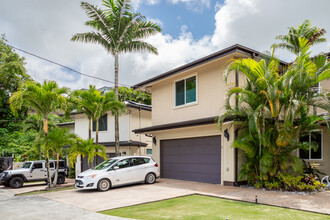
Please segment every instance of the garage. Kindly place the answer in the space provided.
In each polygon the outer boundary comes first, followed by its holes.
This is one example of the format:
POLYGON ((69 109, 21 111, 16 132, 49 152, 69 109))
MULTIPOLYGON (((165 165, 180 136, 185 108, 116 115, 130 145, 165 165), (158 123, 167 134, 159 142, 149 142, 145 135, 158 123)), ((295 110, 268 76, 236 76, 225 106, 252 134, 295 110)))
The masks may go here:
POLYGON ((164 178, 184 180, 221 184, 221 136, 209 136, 207 137, 190 138, 167 140, 162 140, 160 143, 160 153, 161 177, 164 178))

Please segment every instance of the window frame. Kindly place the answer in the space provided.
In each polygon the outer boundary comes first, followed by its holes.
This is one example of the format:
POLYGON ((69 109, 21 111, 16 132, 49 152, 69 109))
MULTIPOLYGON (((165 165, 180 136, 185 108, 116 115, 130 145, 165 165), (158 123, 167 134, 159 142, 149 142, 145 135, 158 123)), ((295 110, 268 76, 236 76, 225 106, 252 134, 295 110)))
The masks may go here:
MULTIPOLYGON (((108 119, 108 113, 105 113, 104 115, 99 118, 99 129, 100 129, 100 119, 106 115, 107 119, 106 120, 106 130, 100 130, 98 131, 101 132, 107 132, 108 130, 108 124, 109 126, 108 119)), ((94 122, 91 118, 92 122, 92 132, 95 133, 96 133, 96 126, 95 128, 95 132, 94 129, 94 122)), ((96 125, 96 120, 95 122, 95 127, 96 125)))
POLYGON ((197 104, 198 102, 198 77, 196 72, 195 74, 184 77, 174 81, 174 108, 179 108, 191 105, 197 104), (193 77, 195 77, 196 83, 196 89, 195 87, 196 93, 196 100, 193 102, 186 103, 186 80, 193 77), (176 83, 181 81, 184 81, 184 104, 180 105, 176 105, 177 101, 176 90, 177 92, 176 83))
MULTIPOLYGON (((324 150, 323 143, 323 130, 317 130, 314 132, 319 132, 321 135, 321 147, 320 145, 321 153, 321 158, 319 159, 315 159, 311 158, 312 152, 310 151, 312 151, 311 147, 309 147, 308 154, 308 159, 304 159, 300 157, 300 150, 301 150, 303 149, 298 149, 298 157, 301 159, 305 160, 318 161, 322 161, 324 159, 323 154, 324 150)), ((309 135, 309 142, 311 142, 311 132, 309 135)))

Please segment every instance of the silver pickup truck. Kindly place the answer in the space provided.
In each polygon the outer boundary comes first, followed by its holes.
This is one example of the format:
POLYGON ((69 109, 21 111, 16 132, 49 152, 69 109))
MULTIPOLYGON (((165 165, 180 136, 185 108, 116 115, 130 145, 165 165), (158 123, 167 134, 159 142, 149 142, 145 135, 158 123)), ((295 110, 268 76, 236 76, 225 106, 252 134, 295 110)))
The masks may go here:
MULTIPOLYGON (((7 187, 18 188, 22 187, 24 182, 28 182, 45 181, 47 182, 47 176, 46 161, 26 161, 21 168, 15 170, 11 170, 5 171, 0 174, 0 183, 7 187)), ((59 160, 59 170, 58 175, 57 184, 63 184, 65 181, 65 177, 68 176, 68 168, 64 160, 59 160)), ((51 159, 49 163, 50 167, 50 175, 53 181, 55 175, 57 162, 51 159)))

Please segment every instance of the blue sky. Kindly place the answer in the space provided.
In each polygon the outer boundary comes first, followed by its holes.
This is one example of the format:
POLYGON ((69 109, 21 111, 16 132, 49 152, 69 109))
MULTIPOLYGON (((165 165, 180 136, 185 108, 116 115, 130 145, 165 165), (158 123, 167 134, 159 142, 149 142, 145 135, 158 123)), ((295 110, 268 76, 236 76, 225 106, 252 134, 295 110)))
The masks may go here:
MULTIPOLYGON (((132 0, 136 9, 148 18, 160 23, 163 28, 163 32, 145 40, 158 48, 158 55, 137 52, 121 55, 119 59, 119 82, 128 85, 133 85, 187 63, 237 43, 262 52, 269 49, 274 42, 277 35, 286 34, 288 26, 298 26, 306 19, 311 20, 313 25, 324 28, 328 31, 325 37, 329 39, 328 42, 312 48, 312 54, 330 51, 330 0, 316 0, 311 4, 311 0, 184 0, 132 0)), ((2 0, 0 10, 0 33, 5 33, 9 44, 75 69, 80 72, 114 81, 114 59, 101 46, 69 41, 74 34, 91 31, 84 23, 88 18, 80 6, 80 0, 2 0)), ((91 83, 97 87, 112 86, 112 84, 70 73, 62 68, 23 53, 17 52, 26 58, 26 67, 28 72, 36 81, 55 80, 62 86, 66 86, 72 89, 87 88, 91 83)), ((289 52, 278 50, 275 54, 284 61, 292 61, 293 57, 289 52)), ((92 4, 102 6, 102 0, 85 0, 92 4)))
POLYGON ((175 37, 179 37, 181 29, 183 25, 187 26, 187 30, 192 33, 195 39, 199 39, 206 35, 212 35, 215 28, 215 21, 214 17, 216 13, 215 6, 217 2, 221 4, 221 1, 210 1, 210 7, 203 6, 199 11, 186 5, 186 3, 180 2, 176 4, 173 4, 167 1, 163 1, 158 4, 152 5, 144 4, 140 6, 139 11, 144 15, 151 18, 160 20, 162 23, 162 30, 164 34, 169 34, 175 37))

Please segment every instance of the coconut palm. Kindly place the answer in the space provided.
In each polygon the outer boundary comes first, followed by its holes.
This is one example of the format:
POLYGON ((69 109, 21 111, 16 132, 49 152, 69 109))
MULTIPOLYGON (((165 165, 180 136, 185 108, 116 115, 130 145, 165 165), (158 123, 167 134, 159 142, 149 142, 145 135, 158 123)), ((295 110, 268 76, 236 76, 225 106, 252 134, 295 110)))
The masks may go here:
POLYGON ((289 51, 297 55, 300 51, 299 38, 305 38, 311 46, 312 45, 313 45, 321 43, 326 42, 326 38, 322 37, 326 32, 326 30, 322 28, 314 27, 312 25, 310 20, 305 20, 298 28, 294 27, 289 27, 289 31, 287 35, 280 35, 276 37, 277 40, 281 40, 283 42, 279 43, 275 43, 272 47, 277 48, 287 49, 289 51))
MULTIPOLYGON (((160 26, 146 19, 142 14, 133 12, 132 6, 130 0, 103 0, 103 5, 106 9, 102 10, 96 6, 90 4, 82 1, 81 6, 85 11, 90 19, 84 24, 95 30, 95 32, 82 33, 76 34, 72 37, 72 41, 78 41, 88 43, 95 43, 101 45, 109 53, 114 56, 115 78, 115 94, 118 101, 118 89, 119 55, 124 53, 138 51, 149 52, 157 54, 157 49, 147 42, 143 41, 143 39, 161 32, 160 26)), ((119 155, 119 119, 117 113, 115 116, 115 144, 116 154, 119 155)))
POLYGON ((68 154, 68 158, 71 166, 73 167, 77 160, 77 157, 81 155, 81 156, 89 158, 88 159, 88 167, 90 168, 93 161, 95 157, 99 157, 99 156, 105 159, 106 159, 106 150, 104 146, 100 145, 94 144, 94 139, 91 139, 85 140, 77 137, 76 142, 73 146, 70 147, 68 154))
MULTIPOLYGON (((42 115, 43 119, 43 128, 46 137, 48 133, 48 120, 47 115, 55 111, 65 108, 66 104, 66 99, 65 95, 70 91, 66 88, 59 88, 57 83, 54 81, 45 81, 41 84, 36 82, 30 81, 21 85, 17 92, 14 93, 10 99, 11 109, 15 115, 22 107, 27 107, 30 111, 34 111, 38 114, 42 115)), ((50 150, 46 140, 45 147, 45 154, 47 171, 48 185, 47 189, 51 188, 51 179, 49 170, 49 156, 50 150)))
POLYGON ((64 128, 64 129, 57 127, 55 127, 51 129, 46 138, 46 139, 52 151, 56 153, 56 157, 57 163, 55 177, 53 183, 54 186, 56 186, 58 178, 59 160, 59 156, 63 155, 62 154, 62 148, 66 146, 73 146, 75 143, 76 135, 72 133, 70 133, 68 129, 64 128))

